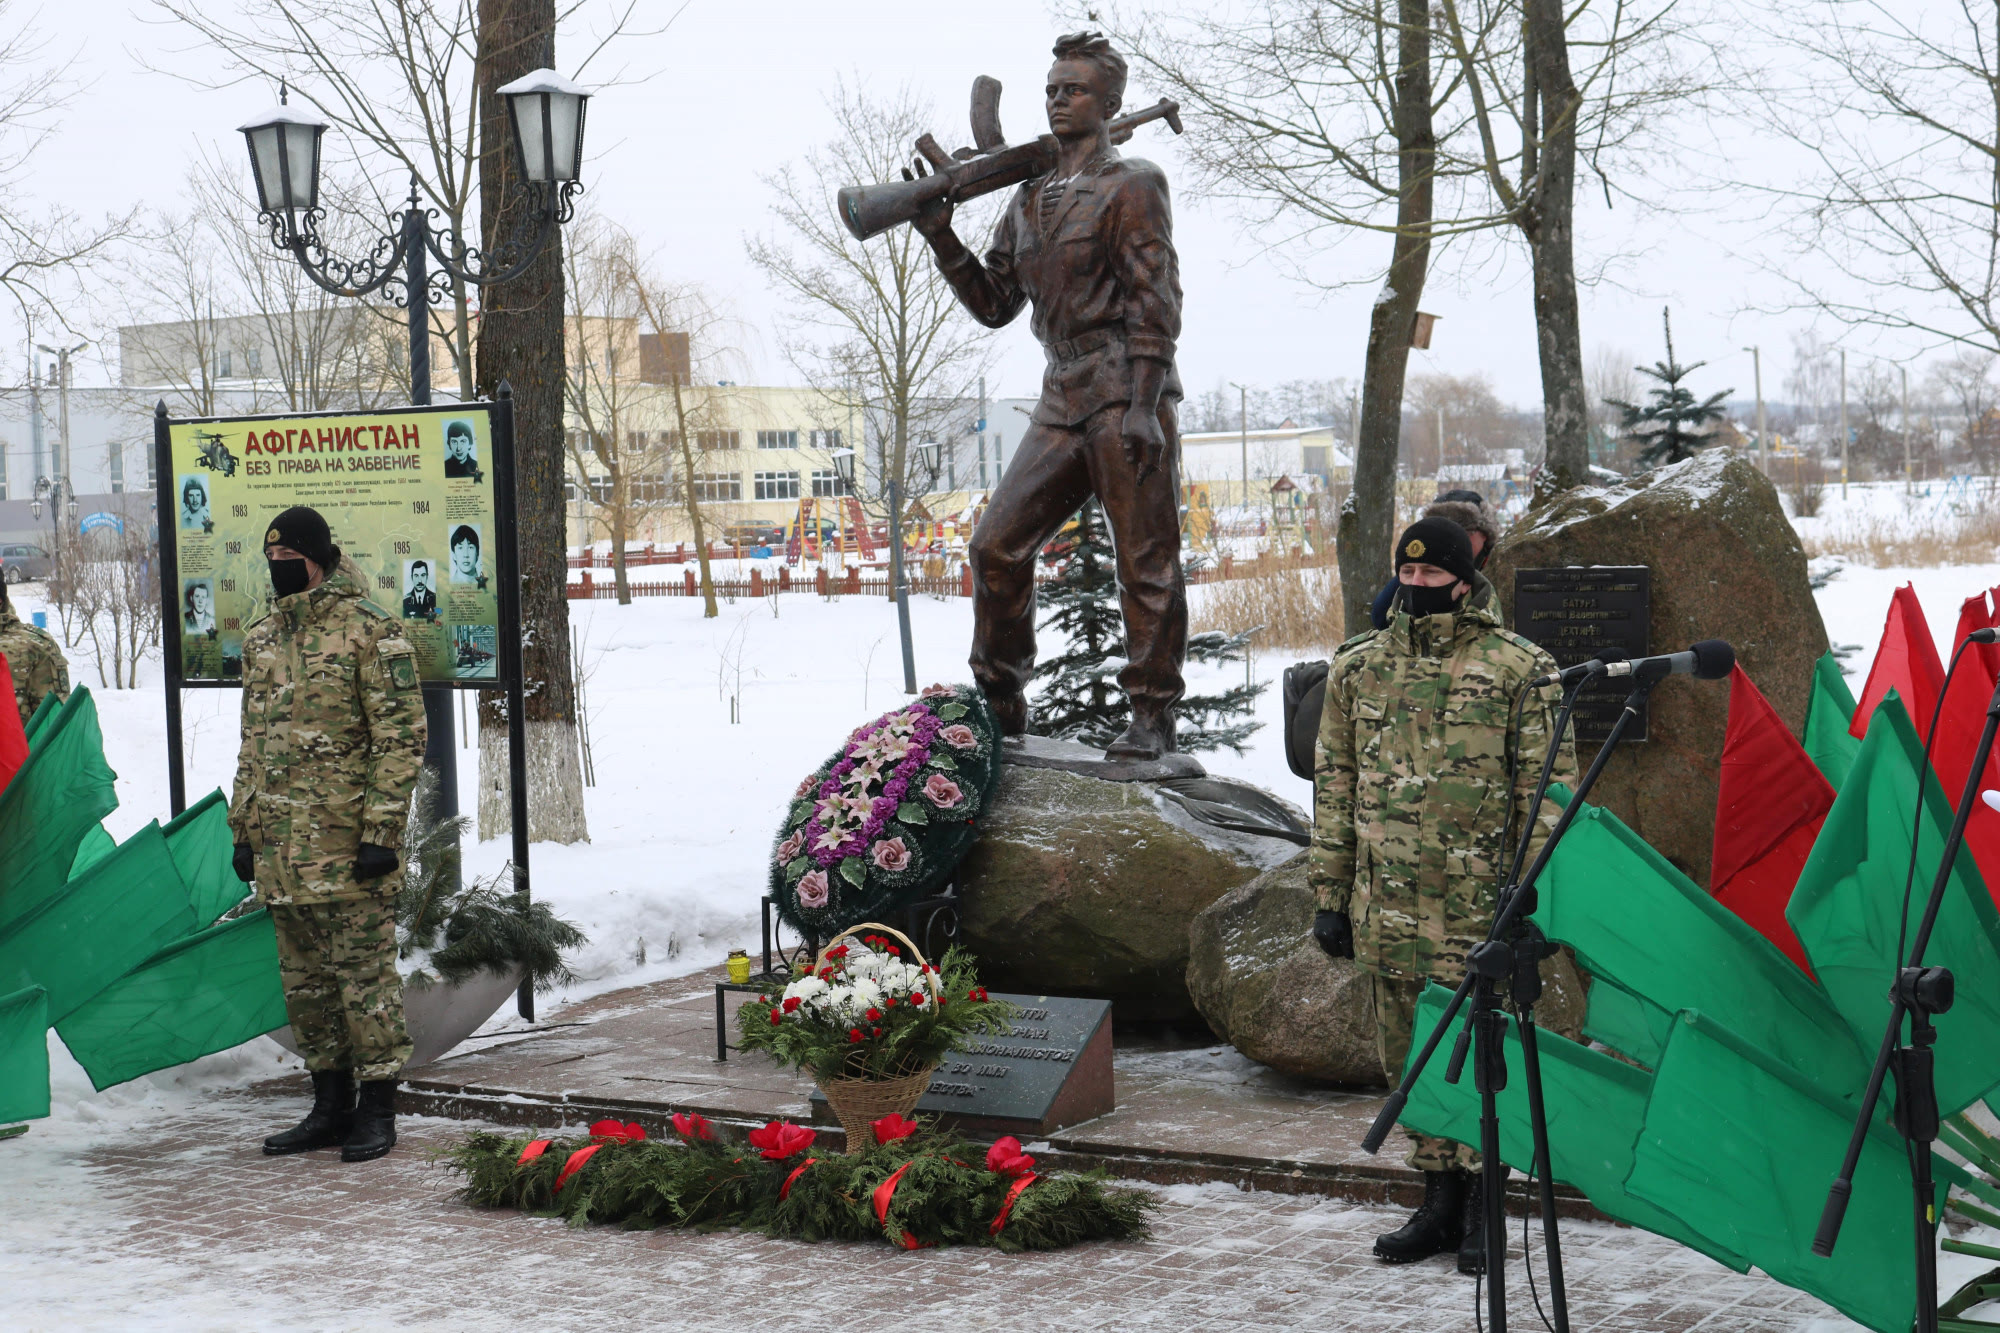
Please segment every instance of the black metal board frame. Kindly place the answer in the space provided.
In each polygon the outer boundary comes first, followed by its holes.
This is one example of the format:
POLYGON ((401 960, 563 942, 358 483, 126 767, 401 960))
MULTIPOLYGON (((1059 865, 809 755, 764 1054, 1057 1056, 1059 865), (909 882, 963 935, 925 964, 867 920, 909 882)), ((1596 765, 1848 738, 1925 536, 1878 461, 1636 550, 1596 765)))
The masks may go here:
MULTIPOLYGON (((399 406, 392 410, 410 414, 460 413, 469 407, 488 409, 491 415, 495 521, 497 541, 499 644, 498 680, 426 682, 425 689, 505 689, 507 705, 513 883, 524 904, 531 900, 525 759, 525 726, 513 397, 510 385, 502 383, 494 400, 399 406)), ((181 690, 204 688, 241 689, 241 680, 184 680, 178 597, 178 550, 163 528, 159 551, 165 705, 171 814, 178 816, 187 808, 181 690)), ((155 410, 154 452, 156 505, 163 525, 176 511, 170 425, 344 417, 354 415, 351 409, 317 412, 286 412, 239 417, 171 418, 162 399, 155 410)), ((523 982, 518 1005, 523 1018, 533 1020, 532 982, 523 982)))
MULTIPOLYGON (((1512 628, 1550 653, 1562 669, 1587 661, 1604 649, 1615 649, 1634 659, 1650 654, 1650 566, 1560 566, 1518 570, 1515 574, 1512 628)), ((1628 683, 1622 679, 1592 681, 1579 695, 1575 712, 1575 738, 1579 745, 1602 742, 1625 707, 1628 683)), ((1644 704, 1623 735, 1626 742, 1644 742, 1648 737, 1649 710, 1644 704)))

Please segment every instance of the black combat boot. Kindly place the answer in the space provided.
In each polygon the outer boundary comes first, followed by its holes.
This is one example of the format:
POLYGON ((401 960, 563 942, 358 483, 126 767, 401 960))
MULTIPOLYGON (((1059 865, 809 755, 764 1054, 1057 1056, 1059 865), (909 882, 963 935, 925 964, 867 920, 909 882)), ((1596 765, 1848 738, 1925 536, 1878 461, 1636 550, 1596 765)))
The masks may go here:
MULTIPOLYGON (((1465 1275, 1483 1275, 1486 1270, 1483 1189, 1482 1177, 1478 1171, 1472 1171, 1463 1202, 1463 1227, 1457 1260, 1458 1272, 1465 1275)), ((1503 1164, 1500 1169, 1503 1197, 1510 1169, 1503 1164)))
POLYGON ((358 1162, 372 1160, 386 1155, 396 1142, 395 1121, 395 1098, 397 1079, 363 1081, 359 1086, 359 1100, 354 1114, 352 1128, 341 1151, 343 1162, 358 1162))
POLYGON ((264 1139, 264 1155, 287 1155, 330 1147, 343 1143, 348 1137, 352 1124, 356 1092, 352 1072, 347 1070, 313 1071, 310 1075, 314 1091, 314 1101, 310 1112, 296 1127, 264 1139))
POLYGON ((1405 1225, 1393 1232, 1377 1237, 1374 1244, 1374 1255, 1385 1262, 1397 1264, 1415 1262, 1450 1250, 1459 1244, 1462 1232, 1464 1200, 1467 1194, 1467 1173, 1459 1170, 1424 1171, 1425 1192, 1422 1202, 1405 1225))

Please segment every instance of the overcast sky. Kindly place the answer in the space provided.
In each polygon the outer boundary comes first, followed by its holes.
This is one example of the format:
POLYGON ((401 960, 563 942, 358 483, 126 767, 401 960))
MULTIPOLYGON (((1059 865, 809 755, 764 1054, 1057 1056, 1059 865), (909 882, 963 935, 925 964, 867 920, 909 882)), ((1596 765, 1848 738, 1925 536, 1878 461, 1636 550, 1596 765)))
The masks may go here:
MULTIPOLYGON (((1036 0, 941 4, 933 0, 693 0, 664 33, 628 41, 601 67, 582 71, 586 83, 622 70, 628 82, 603 90, 590 108, 588 184, 593 204, 640 235, 671 272, 704 280, 758 336, 751 349, 754 379, 793 382, 773 328, 779 306, 744 254, 744 234, 769 227, 769 193, 758 177, 827 135, 822 99, 840 74, 878 91, 906 83, 937 103, 936 136, 950 147, 969 140, 964 111, 971 78, 985 72, 1004 82, 1003 122, 1015 138, 1042 128, 1038 92, 1060 20, 1036 0)), ((1682 357, 1710 360, 1694 387, 1751 393, 1750 343, 1765 347, 1765 392, 1776 398, 1800 315, 1751 313, 1785 296, 1766 269, 1781 256, 1750 200, 1707 199, 1696 215, 1651 215, 1626 203, 1607 215, 1599 194, 1580 188, 1580 262, 1614 250, 1629 257, 1609 280, 1585 291, 1582 315, 1586 353, 1605 343, 1649 362, 1659 357, 1659 308, 1671 303, 1682 357)), ((198 89, 144 67, 187 41, 130 0, 71 0, 28 10, 17 1, 8 14, 33 13, 52 54, 76 53, 78 76, 90 81, 37 161, 33 191, 89 215, 178 198, 187 164, 205 143, 241 160, 234 124, 274 100, 268 88, 198 89)), ((1330 293, 1305 287, 1263 253, 1257 229, 1182 190, 1175 225, 1186 298, 1180 366, 1190 393, 1230 380, 1266 385, 1292 379, 1359 376, 1368 310, 1387 249, 1381 237, 1358 236, 1311 258, 1318 272, 1362 282, 1330 293)), ((1423 304, 1441 317, 1432 351, 1414 354, 1412 371, 1485 372, 1505 400, 1527 407, 1540 401, 1529 283, 1518 248, 1508 243, 1482 262, 1435 275, 1423 304)), ((1033 393, 1042 363, 1024 319, 1002 332, 995 395, 1033 393)), ((1688 130, 1690 143, 1717 143, 1740 160, 1780 159, 1742 126, 1726 123, 1688 130)), ((1153 125, 1125 150, 1153 158, 1182 180, 1170 133, 1153 125)), ((10 365, 0 381, 19 378, 20 329, 0 323, 10 365)), ((572 35, 558 51, 558 65, 570 73, 588 43, 572 35)), ((1127 105, 1146 105, 1158 95, 1135 78, 1127 105)), ((1850 345, 1892 356, 1906 350, 1862 338, 1850 345)), ((213 55, 186 54, 189 66, 214 66, 213 55)), ((664 18, 670 0, 641 0, 664 18)), ((103 380, 102 365, 79 378, 103 380)))

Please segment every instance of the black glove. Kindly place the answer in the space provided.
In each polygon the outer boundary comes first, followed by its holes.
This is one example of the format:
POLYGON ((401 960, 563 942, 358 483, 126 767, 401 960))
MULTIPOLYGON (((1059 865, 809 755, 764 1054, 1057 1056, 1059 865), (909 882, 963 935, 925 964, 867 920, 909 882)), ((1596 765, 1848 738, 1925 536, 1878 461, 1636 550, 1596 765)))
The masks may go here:
POLYGON ((232 867, 239 880, 249 884, 254 881, 254 852, 252 846, 246 843, 236 843, 233 850, 232 867))
POLYGON ((1313 938, 1330 958, 1351 960, 1355 956, 1351 916, 1346 912, 1326 910, 1316 911, 1312 929, 1313 938))
POLYGON ((352 869, 355 878, 359 880, 379 879, 397 869, 401 861, 397 853, 387 848, 368 842, 361 842, 352 869))

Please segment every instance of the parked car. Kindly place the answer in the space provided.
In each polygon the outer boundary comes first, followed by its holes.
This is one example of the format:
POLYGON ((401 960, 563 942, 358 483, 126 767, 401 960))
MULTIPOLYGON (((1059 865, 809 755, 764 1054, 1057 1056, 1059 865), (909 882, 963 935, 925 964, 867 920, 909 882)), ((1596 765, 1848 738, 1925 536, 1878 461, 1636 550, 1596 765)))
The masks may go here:
MULTIPOLYGON (((807 520, 806 530, 809 534, 816 527, 820 541, 829 543, 838 540, 838 526, 835 521, 822 517, 807 520)), ((795 532, 800 525, 795 522, 791 529, 795 532)))
POLYGON ((769 521, 743 520, 728 524, 723 531, 722 544, 731 547, 740 546, 745 548, 782 546, 785 541, 785 531, 781 525, 769 521))
POLYGON ((52 571, 52 559, 48 552, 36 545, 27 543, 0 544, 0 576, 10 585, 25 581, 46 579, 52 571))

